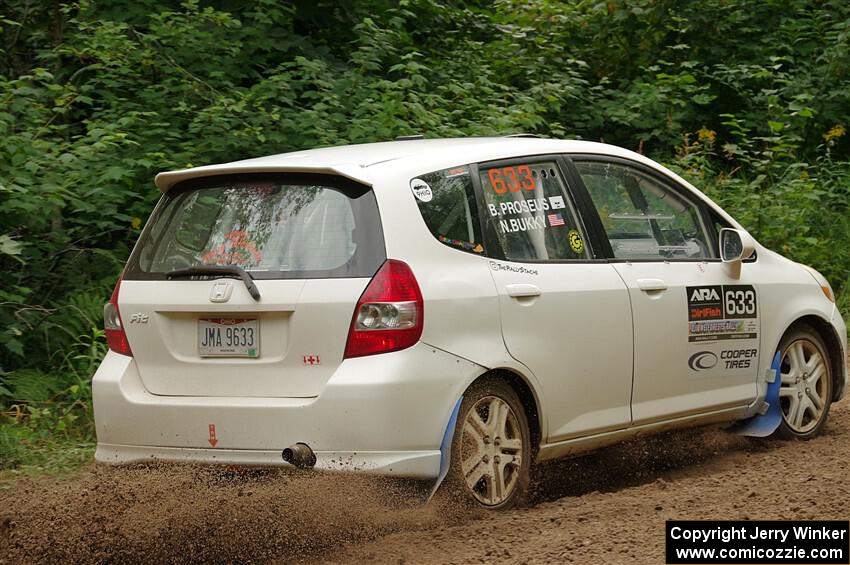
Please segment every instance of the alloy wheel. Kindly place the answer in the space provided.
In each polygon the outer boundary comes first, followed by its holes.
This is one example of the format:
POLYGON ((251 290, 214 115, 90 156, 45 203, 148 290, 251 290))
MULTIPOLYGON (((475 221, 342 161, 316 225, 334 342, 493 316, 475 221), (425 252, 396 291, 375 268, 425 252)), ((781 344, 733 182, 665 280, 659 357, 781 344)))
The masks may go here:
POLYGON ((828 402, 827 396, 829 389, 827 381, 828 373, 825 359, 817 346, 807 339, 799 339, 792 342, 783 352, 780 367, 781 382, 780 393, 780 404, 785 422, 792 431, 799 434, 805 434, 817 426, 820 421, 828 402))
POLYGON ((461 442, 461 467, 466 486, 478 502, 487 506, 495 506, 509 498, 517 487, 524 450, 521 429, 516 415, 508 403, 496 396, 485 396, 477 401, 468 412, 463 425, 461 442))

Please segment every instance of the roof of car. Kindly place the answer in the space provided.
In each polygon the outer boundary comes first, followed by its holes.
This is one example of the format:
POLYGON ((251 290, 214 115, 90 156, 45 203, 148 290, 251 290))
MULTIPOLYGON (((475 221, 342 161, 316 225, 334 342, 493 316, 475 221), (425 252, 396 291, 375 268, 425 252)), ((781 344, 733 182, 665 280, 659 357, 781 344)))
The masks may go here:
POLYGON ((602 153, 651 162, 636 153, 611 145, 585 141, 519 137, 468 137, 441 139, 419 139, 337 146, 299 151, 226 163, 159 173, 155 181, 158 188, 165 192, 176 183, 187 179, 244 172, 306 172, 342 175, 355 180, 368 183, 375 168, 383 164, 408 160, 416 164, 442 157, 463 155, 463 162, 474 162, 516 155, 564 152, 569 153, 602 153))

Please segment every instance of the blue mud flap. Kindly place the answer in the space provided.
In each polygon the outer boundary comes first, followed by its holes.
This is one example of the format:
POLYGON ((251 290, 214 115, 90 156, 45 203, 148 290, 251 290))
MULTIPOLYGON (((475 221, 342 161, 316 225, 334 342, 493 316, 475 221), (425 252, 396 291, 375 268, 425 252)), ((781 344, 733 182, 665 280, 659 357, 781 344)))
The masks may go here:
POLYGON ((439 474, 429 494, 428 501, 430 501, 447 475, 450 467, 450 460, 452 443, 458 415, 463 398, 462 395, 457 401, 453 409, 446 428, 440 447, 441 457, 439 474))
POLYGON ((736 434, 754 437, 766 437, 772 434, 778 427, 782 421, 782 417, 779 400, 779 396, 781 383, 780 368, 780 352, 776 352, 771 367, 774 374, 773 380, 768 385, 765 400, 768 406, 766 411, 762 414, 755 416, 736 425, 731 430, 736 434))

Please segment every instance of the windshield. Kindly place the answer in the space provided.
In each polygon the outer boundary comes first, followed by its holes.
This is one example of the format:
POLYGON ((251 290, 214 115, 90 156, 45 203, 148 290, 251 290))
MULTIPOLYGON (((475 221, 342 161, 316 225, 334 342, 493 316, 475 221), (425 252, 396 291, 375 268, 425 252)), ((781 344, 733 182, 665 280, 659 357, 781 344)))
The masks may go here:
POLYGON ((255 175, 242 175, 189 181, 179 184, 164 196, 151 218, 131 258, 125 278, 164 278, 165 274, 174 270, 213 265, 238 266, 250 273, 253 278, 328 278, 373 276, 385 258, 384 243, 374 194, 366 187, 331 177, 306 177, 255 175))

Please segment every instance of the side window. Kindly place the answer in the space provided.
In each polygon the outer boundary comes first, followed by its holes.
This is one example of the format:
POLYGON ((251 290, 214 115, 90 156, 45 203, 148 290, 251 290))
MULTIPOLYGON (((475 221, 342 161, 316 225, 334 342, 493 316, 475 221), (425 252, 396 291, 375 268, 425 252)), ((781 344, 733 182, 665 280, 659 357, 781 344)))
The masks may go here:
POLYGON ((585 259, 590 256, 573 207, 566 190, 565 182, 555 161, 548 161, 487 168, 482 164, 480 176, 488 217, 488 221, 506 260, 525 261, 585 259))
POLYGON ((596 207, 616 258, 631 259, 701 259, 714 257, 714 252, 697 206, 664 184, 635 168, 613 163, 587 161, 574 163, 596 207))
POLYGON ((713 211, 709 211, 709 215, 714 229, 714 233, 719 237, 720 230, 724 228, 732 228, 733 226, 723 219, 713 211))
POLYGON ((485 251, 480 231, 479 215, 469 169, 466 165, 426 174, 411 180, 410 187, 417 201, 420 212, 428 228, 437 239, 448 246, 481 255, 485 251))

